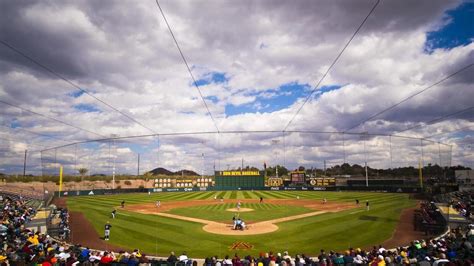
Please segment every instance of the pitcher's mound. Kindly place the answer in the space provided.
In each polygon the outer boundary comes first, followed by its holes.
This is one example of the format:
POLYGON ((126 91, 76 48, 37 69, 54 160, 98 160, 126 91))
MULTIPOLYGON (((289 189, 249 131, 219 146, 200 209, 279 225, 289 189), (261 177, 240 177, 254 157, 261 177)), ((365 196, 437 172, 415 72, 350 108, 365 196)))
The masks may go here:
POLYGON ((240 208, 240 210, 239 210, 236 208, 230 208, 225 211, 234 212, 247 212, 254 211, 254 209, 248 208, 240 208))

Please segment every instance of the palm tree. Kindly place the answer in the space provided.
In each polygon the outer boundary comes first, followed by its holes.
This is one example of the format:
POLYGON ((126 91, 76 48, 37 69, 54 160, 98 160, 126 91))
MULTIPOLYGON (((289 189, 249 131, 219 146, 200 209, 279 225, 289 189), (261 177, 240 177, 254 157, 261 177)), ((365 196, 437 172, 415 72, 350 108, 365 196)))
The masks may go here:
POLYGON ((78 170, 78 171, 81 176, 81 183, 83 186, 83 180, 84 176, 88 171, 88 169, 86 168, 81 168, 79 169, 78 170))

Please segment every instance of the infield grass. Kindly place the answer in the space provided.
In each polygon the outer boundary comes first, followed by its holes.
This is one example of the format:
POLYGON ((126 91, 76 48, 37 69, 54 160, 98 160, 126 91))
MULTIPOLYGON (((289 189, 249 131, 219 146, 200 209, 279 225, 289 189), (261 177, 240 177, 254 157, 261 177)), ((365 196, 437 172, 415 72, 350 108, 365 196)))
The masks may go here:
POLYGON ((264 203, 242 203, 240 207, 253 209, 253 211, 247 212, 230 212, 226 210, 228 209, 237 207, 235 203, 226 203, 222 204, 197 206, 193 207, 177 208, 166 212, 170 213, 190 217, 204 219, 219 222, 229 223, 234 215, 242 219, 248 223, 269 220, 278 218, 306 213, 313 211, 315 211, 301 206, 289 206, 264 203))
MULTIPOLYGON (((97 196, 71 197, 66 200, 71 211, 82 212, 98 233, 102 236, 104 223, 109 220, 113 226, 109 243, 128 249, 138 248, 147 254, 167 256, 171 250, 179 253, 187 250, 189 257, 200 258, 215 255, 222 257, 227 254, 231 255, 236 252, 228 249, 237 241, 242 241, 253 245, 253 250, 237 251, 241 255, 251 254, 255 255, 262 251, 282 252, 286 250, 293 254, 318 254, 320 249, 341 251, 351 247, 366 247, 379 244, 391 237, 403 209, 413 207, 416 202, 409 199, 408 194, 346 192, 272 191, 253 191, 221 192, 175 192, 147 194, 146 193, 97 196), (362 205, 368 200, 372 209, 366 212, 363 208, 323 214, 277 224, 280 230, 267 234, 247 236, 227 236, 211 234, 202 230, 202 224, 153 215, 124 211, 119 208, 116 220, 110 219, 110 212, 125 199, 127 205, 154 202, 158 200, 163 202, 204 199, 213 199, 215 196, 227 198, 254 199, 261 197, 272 199, 294 199, 298 196, 302 199, 311 199, 320 200, 327 197, 328 201, 353 202, 358 198, 362 205)), ((251 215, 245 218, 253 221, 266 220, 308 212, 305 207, 280 206, 269 204, 266 209, 254 207, 255 211, 240 215, 251 215)), ((223 204, 221 209, 215 209, 198 206, 172 210, 171 213, 219 221, 229 221, 233 214, 224 210, 228 207, 223 204)), ((253 208, 245 203, 241 207, 253 208)))

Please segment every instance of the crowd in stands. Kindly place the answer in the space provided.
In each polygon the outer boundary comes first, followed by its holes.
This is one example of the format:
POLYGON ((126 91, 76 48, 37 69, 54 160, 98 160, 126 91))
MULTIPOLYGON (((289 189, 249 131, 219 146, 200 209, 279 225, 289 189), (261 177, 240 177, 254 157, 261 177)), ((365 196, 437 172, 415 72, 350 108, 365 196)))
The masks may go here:
POLYGON ((58 208, 56 211, 57 214, 60 220, 58 226, 59 231, 58 231, 60 239, 64 240, 68 240, 69 238, 70 233, 69 222, 69 213, 67 208, 58 208))
POLYGON ((355 249, 351 248, 343 252, 328 251, 321 250, 317 257, 310 257, 303 254, 295 254, 293 258, 288 252, 280 253, 261 253, 258 257, 247 256, 240 258, 237 253, 231 258, 228 256, 221 260, 217 256, 205 258, 204 266, 273 266, 277 265, 282 266, 322 266, 339 265, 343 266, 350 265, 374 265, 378 266, 405 265, 474 265, 474 252, 473 248, 474 234, 469 239, 470 230, 466 231, 455 229, 440 239, 420 240, 422 241, 415 240, 407 247, 400 247, 396 249, 388 250, 381 246, 375 246, 370 250, 355 249))
POLYGON ((466 192, 455 192, 451 194, 451 200, 453 208, 457 210, 461 215, 469 219, 470 219, 471 215, 471 208, 474 204, 474 193, 465 191, 466 192))
POLYGON ((414 219, 414 224, 415 230, 422 231, 428 234, 437 234, 441 233, 444 229, 446 225, 446 221, 435 204, 434 202, 422 202, 419 209, 415 212, 414 219))
POLYGON ((25 228, 25 224, 29 222, 36 212, 33 208, 28 206, 22 197, 17 197, 3 196, 2 206, 0 232, 0 247, 2 247, 0 255, 0 261, 3 261, 17 258, 23 251, 28 249, 29 243, 38 241, 38 236, 33 234, 26 229, 25 228))

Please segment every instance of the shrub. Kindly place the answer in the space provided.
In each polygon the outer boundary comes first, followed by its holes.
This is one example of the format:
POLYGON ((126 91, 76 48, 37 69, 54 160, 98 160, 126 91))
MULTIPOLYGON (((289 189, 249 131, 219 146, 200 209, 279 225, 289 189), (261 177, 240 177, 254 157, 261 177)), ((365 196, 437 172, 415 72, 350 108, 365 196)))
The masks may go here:
POLYGON ((123 184, 127 185, 131 185, 132 184, 131 181, 127 180, 123 182, 125 183, 123 184))
POLYGON ((145 186, 141 185, 140 184, 139 189, 144 189, 144 187, 145 186))

